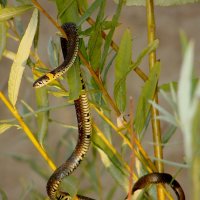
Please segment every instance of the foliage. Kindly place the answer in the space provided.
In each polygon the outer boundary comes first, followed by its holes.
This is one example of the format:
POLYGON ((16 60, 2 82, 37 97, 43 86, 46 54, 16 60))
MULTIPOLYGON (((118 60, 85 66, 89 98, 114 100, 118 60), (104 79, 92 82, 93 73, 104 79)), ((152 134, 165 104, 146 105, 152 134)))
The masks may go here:
MULTIPOLYGON (((64 163, 63 156, 60 156, 60 149, 72 150, 76 141, 73 133, 77 131, 77 127, 53 119, 51 115, 60 107, 65 113, 81 92, 80 67, 86 84, 92 112, 94 116, 93 121, 93 132, 91 152, 77 171, 80 171, 79 178, 72 175, 65 179, 63 186, 71 195, 82 194, 89 196, 94 195, 104 199, 114 199, 118 195, 116 191, 120 191, 122 199, 129 191, 129 184, 137 180, 138 176, 157 170, 155 165, 141 144, 141 136, 147 133, 147 128, 150 126, 151 105, 160 112, 160 116, 151 116, 169 123, 169 130, 162 138, 163 144, 167 144, 178 128, 183 132, 184 141, 185 159, 182 164, 176 163, 169 163, 177 167, 188 167, 191 171, 190 175, 193 182, 194 200, 200 199, 200 184, 198 167, 200 162, 199 157, 199 128, 200 111, 199 107, 200 85, 198 77, 194 77, 194 43, 189 41, 183 33, 181 36, 184 55, 179 81, 168 83, 158 86, 161 66, 159 62, 155 62, 147 77, 139 67, 141 63, 146 57, 157 49, 160 42, 156 39, 144 46, 138 56, 132 60, 132 34, 129 29, 125 29, 118 48, 113 39, 114 33, 118 31, 119 21, 122 9, 126 9, 123 0, 116 1, 116 10, 110 21, 106 17, 106 0, 96 0, 90 4, 85 0, 56 0, 52 2, 57 11, 58 20, 60 24, 70 21, 74 22, 78 25, 80 38, 80 50, 81 54, 74 65, 61 80, 56 80, 44 88, 34 90, 31 86, 34 80, 50 69, 42 60, 38 51, 40 44, 40 15, 35 1, 18 1, 17 6, 11 5, 6 1, 1 1, 0 16, 0 59, 6 58, 12 61, 8 84, 8 98, 0 90, 0 99, 13 115, 15 119, 4 119, 0 121, 0 134, 4 133, 12 127, 21 129, 31 141, 52 170, 56 168, 51 158, 55 160, 61 157, 64 163), (128 108, 127 91, 127 79, 134 70, 144 82, 135 108, 136 112, 134 120, 126 121, 123 115, 126 112, 133 113, 133 108, 128 108), (49 140, 50 136, 49 129, 55 124, 66 129, 62 136, 53 136, 57 139, 56 147, 50 147, 49 140), (25 78, 28 90, 35 96, 33 109, 31 103, 19 100, 25 98, 26 92, 19 94, 25 78), (154 96, 158 91, 172 108, 173 114, 154 101, 154 96), (102 192, 102 185, 101 176, 108 174, 114 184, 105 190, 108 193, 102 192), (7 40, 18 42, 18 49, 14 54, 14 50, 7 50, 7 40), (136 163, 135 170, 131 172, 132 166, 128 164, 132 153, 134 153, 136 163), (21 19, 25 18, 27 12, 32 12, 27 28, 21 19), (80 180, 88 178, 89 182, 81 191, 80 180), (114 72, 114 82, 108 85, 109 72, 114 72), (55 105, 51 103, 50 99, 59 99, 62 103, 55 105), (135 138, 133 144, 131 139, 133 132, 135 138), (70 89, 66 89, 66 79, 70 89), (113 98, 110 94, 111 89, 113 90, 113 98), (95 22, 90 16, 96 17, 95 22), (116 126, 113 121, 118 121, 116 126), (130 130, 133 124, 134 130, 130 130)), ((39 161, 30 155, 19 155, 15 153, 10 156, 16 160, 26 164, 46 182, 52 171, 48 171, 39 161)), ((55 68, 60 62, 60 52, 59 35, 50 38, 47 45, 50 65, 55 68)), ((22 190, 22 194, 15 198, 26 199, 45 199, 47 195, 43 193, 33 184, 29 183, 22 190)), ((155 4, 164 5, 181 4, 199 2, 194 0, 164 1, 157 0, 155 4)), ((140 193, 140 199, 155 198, 155 190, 140 193)), ((144 5, 146 1, 140 1, 128 0, 127 5, 144 5)), ((0 188, 0 193, 3 199, 8 199, 9 195, 0 188)), ((163 188, 170 199, 172 199, 171 195, 163 188)), ((50 20, 55 25, 56 21, 50 20)))

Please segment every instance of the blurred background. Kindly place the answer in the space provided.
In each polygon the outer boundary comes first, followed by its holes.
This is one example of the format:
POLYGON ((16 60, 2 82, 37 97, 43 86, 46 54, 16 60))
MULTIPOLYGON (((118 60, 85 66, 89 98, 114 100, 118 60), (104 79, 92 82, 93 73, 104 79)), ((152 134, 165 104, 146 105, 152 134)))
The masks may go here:
MULTIPOLYGON (((199 58, 200 46, 200 4, 189 4, 184 6, 160 7, 156 7, 155 12, 157 36, 160 42, 157 52, 157 58, 160 59, 162 67, 159 84, 178 80, 182 59, 182 54, 180 40, 180 30, 183 30, 189 38, 195 41, 195 69, 198 75, 200 73, 199 66, 200 62, 199 58)), ((31 156, 40 162, 41 167, 50 169, 21 130, 15 128, 11 128, 0 136, 0 186, 7 194, 9 200, 16 200, 28 183, 34 185, 36 189, 45 194, 46 181, 34 172, 28 164, 16 161, 11 155, 20 155, 31 156)), ((120 17, 120 24, 114 36, 114 39, 118 45, 123 33, 126 28, 130 28, 133 38, 133 60, 139 53, 147 45, 146 15, 144 7, 129 7, 125 6, 120 17)), ((47 45, 50 37, 55 35, 57 31, 42 13, 41 15, 39 49, 39 54, 44 63, 49 65, 49 61, 47 51, 47 45)), ((184 152, 181 132, 177 132, 172 138, 169 146, 165 147, 164 152, 164 159, 182 163, 184 159, 184 152)), ((143 81, 133 72, 128 77, 128 96, 132 96, 136 103, 140 93, 141 89, 143 85, 143 81)), ((32 84, 24 78, 20 91, 19 102, 22 97, 24 101, 29 103, 35 109, 35 98, 32 84)), ((0 84, 0 90, 7 94, 7 83, 12 62, 4 57, 0 63, 0 73, 1 77, 0 84)), ((76 125, 75 111, 73 107, 68 107, 67 111, 64 109, 56 110, 51 117, 61 121, 67 120, 68 125, 76 125)), ((60 137, 65 131, 65 129, 51 123, 49 130, 48 146, 55 149, 54 139, 60 137)), ((186 199, 189 199, 190 193, 190 182, 187 169, 183 169, 177 178, 186 193, 186 199)), ((50 1, 41 0, 40 2, 45 8, 51 14, 53 18, 57 19, 55 4, 50 1)), ((150 156, 153 156, 152 143, 152 137, 150 132, 143 143, 150 156)), ((10 113, 0 100, 0 120, 5 119, 12 118, 10 113)), ((107 18, 110 19, 114 15, 116 4, 111 0, 107 1, 107 18)), ((8 49, 16 52, 18 44, 8 39, 8 49)), ((33 11, 29 11, 26 15, 22 17, 25 29, 33 11)), ((165 164, 165 171, 174 174, 176 171, 174 167, 165 164)), ((148 74, 148 63, 146 59, 140 67, 148 74)), ((50 98, 50 104, 58 105, 62 100, 55 98, 50 98)), ((67 158, 68 155, 60 156, 58 163, 62 163, 63 159, 67 158)), ((114 77, 111 70, 109 83, 113 83, 114 77)), ((108 177, 103 177, 102 182, 108 184, 107 179, 113 179, 108 177)), ((167 125, 161 122, 162 130, 164 133, 167 125)), ((31 70, 27 69, 26 74, 31 76, 31 70)), ((8 4, 12 6, 14 1, 9 0, 8 4)), ((161 96, 161 105, 166 105, 161 96)), ((121 199, 124 195, 119 194, 117 199, 121 199)))

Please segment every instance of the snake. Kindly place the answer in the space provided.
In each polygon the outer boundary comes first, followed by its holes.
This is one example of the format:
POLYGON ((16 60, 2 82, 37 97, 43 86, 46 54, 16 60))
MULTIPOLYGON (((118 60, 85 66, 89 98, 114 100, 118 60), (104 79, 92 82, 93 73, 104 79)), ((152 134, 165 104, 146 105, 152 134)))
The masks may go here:
MULTIPOLYGON (((173 178, 170 174, 166 173, 152 172, 154 173, 150 173, 139 178, 137 182, 133 185, 132 192, 132 196, 134 193, 134 192, 140 189, 142 189, 150 185, 151 184, 159 184, 157 183, 167 184, 171 186, 171 187, 174 191, 176 195, 178 200, 185 200, 185 196, 184 192, 182 188, 178 182, 178 181, 173 178)), ((127 198, 128 197, 124 198, 127 199, 127 198)))
MULTIPOLYGON (((71 155, 61 166, 56 169, 50 177, 47 183, 46 189, 48 195, 51 200, 71 200, 72 198, 69 193, 58 190, 62 181, 65 177, 70 175, 79 165, 85 156, 89 148, 91 141, 92 128, 91 121, 91 117, 88 98, 85 89, 85 85, 81 74, 80 72, 80 76, 82 87, 81 93, 78 98, 74 102, 76 112, 78 127, 78 132, 79 134, 77 143, 75 148, 71 155)), ((67 36, 67 39, 62 37, 60 39, 62 51, 64 59, 63 63, 53 70, 45 74, 37 79, 33 84, 33 88, 40 88, 48 84, 54 80, 62 76, 74 63, 77 57, 79 48, 79 37, 77 28, 75 23, 69 22, 61 26, 67 36)), ((145 187, 150 184, 165 183, 169 184, 175 192, 179 200, 185 200, 184 192, 179 184, 170 174, 164 173, 158 173, 154 172, 146 175, 140 178, 134 185, 132 189, 132 195, 137 190, 145 187)), ((94 199, 80 195, 76 195, 77 199, 82 200, 94 200, 94 199)))

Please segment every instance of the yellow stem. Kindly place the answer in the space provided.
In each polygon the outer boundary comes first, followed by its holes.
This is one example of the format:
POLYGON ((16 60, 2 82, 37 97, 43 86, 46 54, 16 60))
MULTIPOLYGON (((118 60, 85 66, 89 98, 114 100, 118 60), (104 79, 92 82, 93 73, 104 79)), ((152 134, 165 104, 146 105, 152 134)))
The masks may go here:
MULTIPOLYGON (((163 162, 159 161, 163 159, 163 152, 161 142, 161 133, 160 122, 157 118, 157 117, 159 114, 158 110, 153 107, 151 109, 151 120, 153 133, 154 149, 154 154, 156 158, 158 158, 159 159, 155 162, 158 172, 163 172, 164 170, 163 162)), ((155 32, 156 32, 155 20, 154 15, 154 1, 152 0, 146 0, 147 18, 148 39, 148 43, 149 43, 153 42, 156 38, 155 32)), ((156 51, 154 51, 149 54, 149 69, 151 70, 154 66, 156 62, 156 51)), ((157 191, 157 196, 159 200, 165 200, 165 197, 163 189, 164 188, 159 185, 158 184, 157 191)), ((158 104, 158 100, 157 89, 156 89, 154 97, 154 101, 158 104)))
POLYGON ((15 107, 13 107, 9 101, 6 98, 2 92, 0 92, 0 98, 10 111, 17 120, 19 123, 21 127, 24 131, 25 133, 36 148, 42 156, 45 159, 52 170, 55 170, 56 168, 55 164, 54 164, 45 151, 42 147, 38 142, 31 131, 25 123, 15 107))

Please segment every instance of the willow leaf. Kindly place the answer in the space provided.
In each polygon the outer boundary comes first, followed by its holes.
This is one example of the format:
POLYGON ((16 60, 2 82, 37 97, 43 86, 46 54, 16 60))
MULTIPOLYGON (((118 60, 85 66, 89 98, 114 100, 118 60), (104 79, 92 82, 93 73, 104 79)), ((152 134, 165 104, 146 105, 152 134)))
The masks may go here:
POLYGON ((58 16, 60 19, 62 24, 68 22, 77 22, 79 21, 79 17, 78 10, 77 2, 73 0, 56 0, 56 3, 58 11, 58 16))
POLYGON ((125 164, 125 163, 114 147, 112 145, 106 138, 101 131, 95 128, 95 134, 93 134, 92 139, 94 145, 104 153, 105 154, 101 154, 102 158, 102 162, 104 163, 105 167, 109 169, 109 170, 112 175, 121 186, 127 191, 127 184, 123 184, 126 183, 127 183, 127 177, 129 177, 129 173, 125 164))
POLYGON ((119 50, 116 57, 115 70, 115 74, 114 93, 114 97, 118 107, 122 112, 125 110, 126 106, 126 80, 124 77, 125 73, 126 75, 131 62, 132 48, 132 41, 131 34, 129 29, 126 29, 123 35, 122 39, 120 43, 119 50), (121 81, 120 83, 119 85, 119 81, 121 81), (123 80, 123 81, 120 80, 124 79, 123 80))
POLYGON ((33 8, 33 6, 31 5, 22 5, 24 6, 12 7, 7 7, 0 10, 0 21, 3 21, 8 20, 16 16, 20 15, 29 10, 33 8))
MULTIPOLYGON (((75 22, 75 23, 79 21, 79 17, 78 10, 77 2, 73 0, 74 1, 64 0, 56 0, 56 4, 58 9, 58 15, 62 23, 69 22, 75 22)), ((67 75, 67 79, 69 86, 69 99, 72 100, 77 99, 81 91, 80 71, 79 63, 78 59, 77 59, 72 67, 68 70, 67 75)))
POLYGON ((86 19, 91 16, 94 11, 99 7, 102 2, 102 0, 96 0, 84 13, 80 19, 77 25, 79 26, 84 22, 85 22, 86 19))
MULTIPOLYGON (((37 122, 38 126, 37 137, 39 142, 43 147, 43 142, 48 131, 49 112, 49 110, 46 110, 46 111, 39 113, 38 112, 37 118, 37 122)), ((42 87, 44 88, 40 88, 35 91, 36 93, 36 100, 38 109, 43 108, 48 108, 49 106, 48 96, 48 92, 46 87, 42 87)))
POLYGON ((4 190, 0 188, 0 192, 1 198, 3 200, 7 200, 8 199, 6 194, 4 190))
POLYGON ((11 102, 13 106, 15 106, 17 99, 19 91, 20 84, 27 60, 28 59, 31 47, 33 41, 37 26, 38 18, 38 11, 35 9, 32 16, 25 33, 20 43, 16 56, 12 65, 8 83, 8 95, 11 102))
POLYGON ((140 134, 144 127, 147 119, 150 108, 151 104, 150 106, 149 100, 152 100, 155 93, 155 91, 157 84, 158 79, 160 72, 160 63, 156 63, 155 65, 150 72, 149 77, 149 78, 145 83, 138 101, 137 106, 135 120, 135 127, 136 133, 140 134))
POLYGON ((0 124, 0 134, 4 133, 5 131, 14 126, 20 127, 18 126, 13 124, 9 124, 5 123, 4 124, 0 124))
POLYGON ((6 36, 7 30, 6 23, 4 22, 0 22, 0 60, 1 60, 3 52, 4 52, 6 45, 6 36))
POLYGON ((102 40, 103 40, 101 34, 101 26, 100 24, 96 26, 95 26, 94 30, 93 30, 89 39, 88 46, 89 53, 89 57, 92 68, 96 71, 99 69, 100 65, 101 54, 102 40))
POLYGON ((115 85, 114 92, 118 93, 119 89, 123 83, 124 82, 125 82, 127 75, 133 70, 140 65, 141 62, 146 55, 153 51, 158 47, 159 43, 159 42, 160 41, 156 40, 151 43, 140 53, 135 62, 130 65, 124 72, 123 77, 122 75, 115 85))
POLYGON ((69 86, 69 99, 72 100, 77 99, 80 94, 82 86, 82 84, 80 78, 80 71, 79 62, 80 61, 76 60, 73 66, 68 70, 67 74, 67 78, 69 86))

